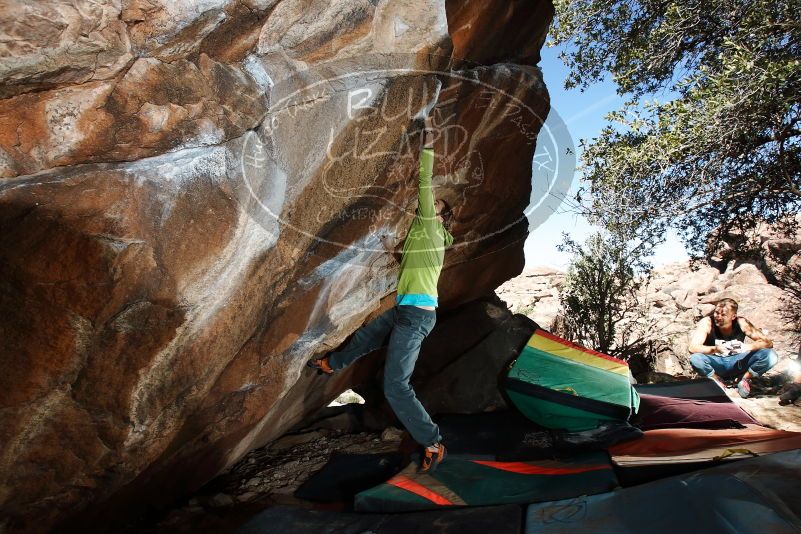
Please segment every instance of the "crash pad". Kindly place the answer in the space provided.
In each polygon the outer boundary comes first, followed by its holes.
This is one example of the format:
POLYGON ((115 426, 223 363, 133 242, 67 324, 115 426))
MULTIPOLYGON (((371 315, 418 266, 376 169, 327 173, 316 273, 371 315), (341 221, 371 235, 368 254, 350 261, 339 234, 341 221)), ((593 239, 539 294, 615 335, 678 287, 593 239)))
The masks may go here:
POLYGON ((457 506, 481 506, 501 504, 538 502, 585 494, 592 494, 607 491, 618 485, 606 453, 589 453, 567 459, 559 460, 541 460, 526 462, 502 462, 491 460, 448 457, 433 474, 417 474, 417 465, 411 464, 399 474, 382 484, 358 494, 354 503, 356 511, 375 512, 397 512, 432 509, 457 506))
POLYGON ((734 460, 739 460, 753 456, 773 453, 801 448, 801 433, 774 430, 756 425, 747 425, 741 429, 707 429, 677 428, 650 430, 645 432, 642 438, 612 446, 609 450, 620 484, 626 486, 641 483, 734 460))
POLYGON ((625 421, 637 410, 638 397, 630 382, 628 365, 622 361, 604 354, 580 346, 541 330, 537 330, 512 365, 505 382, 505 389, 511 401, 526 417, 545 427, 573 432, 590 430, 605 422, 614 421, 625 421))
POLYGON ((801 532, 801 451, 794 450, 713 467, 691 474, 674 477, 598 495, 587 496, 528 506, 524 534, 639 534, 645 532, 650 534, 703 533, 760 534, 787 534, 801 532))
POLYGON ((704 400, 687 399, 653 395, 640 392, 640 408, 638 414, 632 418, 632 424, 643 430, 650 430, 662 428, 705 428, 709 429, 732 428, 741 428, 745 425, 758 425, 759 423, 737 405, 731 402, 712 402, 704 400))
POLYGON ((638 393, 659 396, 685 399, 704 400, 712 402, 719 402, 730 403, 732 402, 721 387, 715 380, 706 377, 702 378, 654 384, 636 384, 634 387, 638 393))
POLYGON ((756 454, 763 454, 801 448, 801 433, 770 429, 756 425, 747 425, 742 429, 721 429, 717 430, 677 428, 646 431, 642 438, 613 446, 609 450, 613 462, 618 465, 635 465, 641 463, 678 463, 686 461, 697 461, 712 460, 719 457, 734 458, 756 454))
POLYGON ((490 532, 494 534, 519 534, 522 529, 523 510, 518 504, 488 507, 451 509, 390 515, 386 514, 371 514, 345 513, 280 506, 265 510, 254 517, 238 530, 236 534, 261 534, 269 532, 292 534, 362 534, 370 532, 376 534, 486 534, 490 532))
POLYGON ((326 464, 318 472, 313 475, 294 492, 294 496, 301 499, 320 502, 351 502, 354 496, 361 491, 368 489, 390 478, 403 469, 408 462, 408 458, 400 452, 365 454, 334 454, 326 464))
POLYGON ((474 414, 440 414, 434 417, 450 454, 467 454, 490 455, 501 461, 529 460, 572 456, 577 453, 604 450, 617 443, 640 437, 643 432, 625 422, 609 422, 589 431, 579 432, 570 432, 541 427, 524 416, 518 410, 505 410, 474 414))

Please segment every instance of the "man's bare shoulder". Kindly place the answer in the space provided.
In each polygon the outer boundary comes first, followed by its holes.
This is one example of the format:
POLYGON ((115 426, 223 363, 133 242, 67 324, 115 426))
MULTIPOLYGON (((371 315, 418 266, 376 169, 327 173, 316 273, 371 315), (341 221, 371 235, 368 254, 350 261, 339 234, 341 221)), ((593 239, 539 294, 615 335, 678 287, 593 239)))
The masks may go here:
POLYGON ((712 326, 712 321, 711 317, 707 316, 701 318, 697 324, 698 329, 699 328, 705 328, 708 330, 710 330, 712 326))
POLYGON ((712 328, 712 319, 708 316, 700 319, 693 330, 690 336, 697 338, 699 342, 704 337, 711 332, 712 328))
POLYGON ((690 352, 701 351, 700 347, 704 344, 706 338, 711 330, 712 326, 711 318, 707 317, 703 317, 699 321, 694 329, 689 336, 689 344, 690 352))
POLYGON ((738 323, 742 331, 749 337, 755 338, 752 336, 762 334, 762 330, 757 327, 749 320, 743 316, 737 316, 738 323))

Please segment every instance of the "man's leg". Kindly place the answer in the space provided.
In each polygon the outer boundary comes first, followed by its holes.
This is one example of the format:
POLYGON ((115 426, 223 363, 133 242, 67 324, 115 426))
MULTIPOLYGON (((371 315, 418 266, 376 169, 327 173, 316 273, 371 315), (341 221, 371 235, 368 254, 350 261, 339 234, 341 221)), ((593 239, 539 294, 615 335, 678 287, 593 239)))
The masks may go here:
POLYGON ((765 372, 775 365, 778 360, 778 356, 773 349, 759 349, 753 351, 740 353, 730 356, 729 359, 733 362, 732 371, 732 376, 742 376, 737 385, 737 390, 741 397, 746 398, 750 396, 751 392, 751 385, 750 380, 753 376, 757 376, 765 372))
POLYGON ((719 378, 728 378, 732 376, 736 373, 735 368, 735 360, 726 357, 696 353, 691 356, 690 361, 694 369, 702 376, 715 379, 719 378))
POLYGON ((436 321, 436 312, 409 306, 399 306, 397 319, 390 338, 384 373, 384 385, 385 395, 393 411, 415 441, 425 447, 439 443, 441 439, 438 428, 417 398, 409 382, 417 359, 422 341, 430 332, 436 321))
POLYGON ((690 362, 692 366, 699 375, 706 377, 710 377, 714 375, 715 371, 711 363, 711 356, 701 353, 693 353, 690 358, 690 362))
POLYGON ((751 376, 759 376, 767 371, 777 364, 779 357, 773 348, 769 349, 758 349, 747 354, 746 362, 747 370, 751 376))
POLYGON ((737 386, 738 392, 743 398, 749 397, 751 393, 751 388, 750 379, 755 376, 759 376, 774 366, 778 361, 778 356, 773 349, 760 349, 749 352, 736 354, 737 363, 736 366, 738 373, 743 375, 737 386))
POLYGON ((328 357, 328 364, 332 370, 339 370, 349 365, 359 358, 381 347, 392 329, 394 323, 397 307, 392 307, 356 331, 343 349, 332 353, 328 357))

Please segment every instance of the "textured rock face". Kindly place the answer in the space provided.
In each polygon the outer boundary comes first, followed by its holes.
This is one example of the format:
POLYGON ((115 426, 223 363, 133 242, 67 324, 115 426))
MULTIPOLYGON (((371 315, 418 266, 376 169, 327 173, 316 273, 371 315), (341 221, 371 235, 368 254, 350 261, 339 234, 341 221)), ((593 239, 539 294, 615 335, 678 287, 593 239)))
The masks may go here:
MULTIPOLYGON (((715 303, 724 298, 732 298, 740 304, 738 312, 767 333, 774 340, 774 346, 781 356, 794 357, 798 351, 797 343, 781 314, 783 290, 768 282, 760 268, 751 263, 737 264, 733 261, 724 272, 710 266, 702 266, 692 270, 687 262, 664 265, 654 270, 651 283, 642 289, 641 301, 647 305, 649 315, 655 320, 651 335, 665 342, 667 350, 662 351, 650 370, 673 375, 693 375, 689 362, 688 337, 699 320, 713 311, 715 303)), ((553 312, 554 300, 558 303, 558 293, 564 279, 564 273, 545 268, 526 268, 521 275, 508 281, 497 289, 498 296, 508 303, 511 309, 525 314, 543 325, 551 325, 545 320, 555 318, 559 312, 553 312)))
POLYGON ((3 82, 0 91, 0 98, 65 84, 80 84, 94 80, 107 80, 118 74, 133 58, 129 36, 124 21, 120 19, 122 2, 105 0, 69 3, 52 0, 29 2, 22 0, 6 0, 2 6, 2 40, 0 44, 0 78, 3 82))
MULTIPOLYGON (((418 396, 430 413, 477 413, 510 408, 500 392, 504 390, 503 382, 511 362, 516 359, 538 326, 526 316, 512 313, 498 303, 488 302, 481 310, 496 323, 495 328, 487 333, 467 350, 460 352, 455 360, 439 368, 422 370, 415 378, 414 386, 418 396)), ((440 334, 426 345, 425 350, 442 354, 452 345, 451 337, 440 334)), ((449 318, 456 329, 465 322, 462 314, 466 311, 449 318)), ((429 357, 428 361, 440 361, 429 357)))
POLYGON ((442 135, 437 142, 436 191, 455 207, 454 232, 458 245, 447 255, 439 292, 443 310, 485 295, 522 269, 522 241, 536 133, 549 107, 538 69, 527 65, 544 38, 552 13, 551 5, 522 2, 219 0, 8 2, 0 4, 0 397, 0 504, 8 529, 45 530, 58 525, 104 528, 131 508, 164 504, 197 487, 256 446, 263 445, 352 385, 372 378, 365 364, 321 389, 318 378, 302 371, 306 358, 337 346, 374 310, 391 305, 397 267, 378 245, 379 233, 403 238, 415 206, 418 137, 414 117, 431 105, 442 135), (511 102, 528 127, 505 118, 511 102), (489 47, 482 31, 494 33, 489 47))
POLYGON ((787 274, 787 267, 798 268, 801 264, 801 213, 792 219, 770 224, 763 222, 747 233, 729 233, 724 237, 717 250, 709 254, 708 262, 721 270, 730 267, 732 261, 735 264, 743 262, 754 263, 770 282, 782 285, 787 274))

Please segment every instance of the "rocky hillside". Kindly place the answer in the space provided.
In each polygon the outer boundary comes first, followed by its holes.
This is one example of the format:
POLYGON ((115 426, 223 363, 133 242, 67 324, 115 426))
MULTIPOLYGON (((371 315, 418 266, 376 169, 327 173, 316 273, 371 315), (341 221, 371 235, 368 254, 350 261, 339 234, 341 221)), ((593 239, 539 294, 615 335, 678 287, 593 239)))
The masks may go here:
POLYGON ((554 268, 539 266, 526 267, 520 275, 506 282, 496 289, 496 294, 507 303, 511 311, 524 314, 531 318, 538 324, 546 328, 550 328, 554 320, 561 311, 559 296, 565 274, 554 268))
MULTIPOLYGON (((699 319, 713 310, 715 302, 726 297, 735 299, 739 304, 739 312, 765 331, 773 338, 777 351, 785 356, 798 354, 798 346, 781 315, 783 290, 770 283, 761 269, 756 264, 731 262, 722 271, 707 265, 692 270, 688 262, 664 265, 654 270, 650 283, 642 290, 641 301, 646 304, 649 315, 655 319, 654 337, 660 337, 668 343, 670 350, 660 355, 652 370, 675 375, 692 374, 687 352, 688 336, 699 319)), ((564 273, 548 268, 525 268, 522 274, 500 286, 496 292, 513 310, 527 315, 541 325, 551 325, 559 312, 559 291, 564 279, 564 273)))
POLYGON ((391 304, 398 267, 377 243, 382 233, 402 239, 415 210, 419 117, 431 109, 439 129, 434 186, 456 209, 452 231, 459 245, 448 254, 439 296, 444 311, 471 302, 521 271, 533 156, 538 132, 550 107, 537 60, 554 11, 549 1, 468 0, 10 0, 0 4, 0 389, 0 530, 45 531, 57 526, 103 530, 141 507, 165 505, 196 488, 253 449, 264 445, 359 381, 374 380, 356 368, 340 381, 325 384, 303 369, 308 358, 336 347, 367 318, 391 304))

